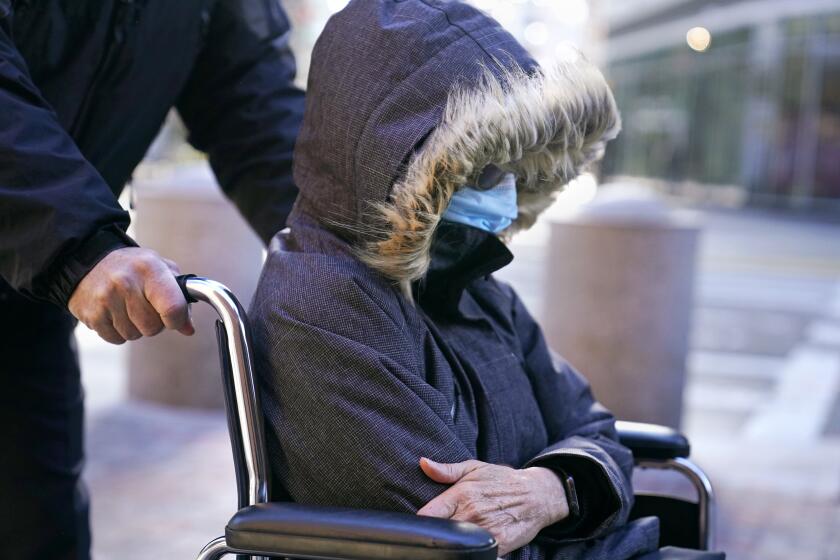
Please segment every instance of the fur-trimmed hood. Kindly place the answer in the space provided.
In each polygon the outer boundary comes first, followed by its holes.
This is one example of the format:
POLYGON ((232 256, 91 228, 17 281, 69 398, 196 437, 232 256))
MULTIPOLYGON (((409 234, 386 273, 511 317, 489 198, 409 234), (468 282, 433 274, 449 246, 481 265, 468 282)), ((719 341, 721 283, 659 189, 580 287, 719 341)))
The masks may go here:
POLYGON ((531 226, 561 188, 602 155, 605 143, 617 135, 620 125, 614 99, 601 73, 580 57, 543 69, 492 17, 456 0, 352 0, 346 8, 331 18, 313 50, 304 122, 295 152, 295 179, 301 191, 297 207, 352 242, 359 258, 385 276, 404 286, 426 274, 434 232, 455 191, 473 182, 490 163, 517 176, 519 218, 503 235, 531 226))

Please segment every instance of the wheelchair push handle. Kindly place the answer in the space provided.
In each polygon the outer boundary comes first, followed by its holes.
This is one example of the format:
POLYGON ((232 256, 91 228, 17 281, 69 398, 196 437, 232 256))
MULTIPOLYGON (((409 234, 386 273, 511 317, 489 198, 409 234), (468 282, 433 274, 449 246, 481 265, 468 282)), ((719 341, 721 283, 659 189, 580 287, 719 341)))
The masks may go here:
POLYGON ((197 275, 193 274, 185 274, 176 276, 176 281, 184 296, 188 304, 199 302, 196 298, 191 295, 188 286, 188 281, 193 278, 197 278, 197 275))
POLYGON ((246 312, 232 292, 221 283, 191 274, 186 274, 175 277, 188 303, 205 302, 215 310, 219 318, 217 328, 222 367, 223 384, 225 388, 225 401, 234 452, 240 507, 268 502, 268 475, 264 444, 264 429, 258 403, 251 353, 251 343, 246 312))

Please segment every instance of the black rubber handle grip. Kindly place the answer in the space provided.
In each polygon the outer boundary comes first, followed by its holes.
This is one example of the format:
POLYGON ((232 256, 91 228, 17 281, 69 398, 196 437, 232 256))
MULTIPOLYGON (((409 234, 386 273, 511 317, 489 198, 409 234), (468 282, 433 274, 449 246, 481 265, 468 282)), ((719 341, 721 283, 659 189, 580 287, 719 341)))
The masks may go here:
POLYGON ((198 301, 190 295, 187 286, 187 279, 198 277, 194 274, 184 274, 176 277, 176 280, 185 298, 188 303, 195 303, 198 301))

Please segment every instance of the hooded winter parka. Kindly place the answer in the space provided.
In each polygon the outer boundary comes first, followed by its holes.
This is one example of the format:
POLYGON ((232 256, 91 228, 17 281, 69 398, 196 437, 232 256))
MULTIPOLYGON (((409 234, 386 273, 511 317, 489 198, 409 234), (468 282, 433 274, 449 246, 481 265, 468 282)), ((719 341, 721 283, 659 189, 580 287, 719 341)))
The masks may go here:
POLYGON ((552 195, 602 153, 605 142, 618 134, 619 120, 612 95, 599 72, 580 58, 541 70, 523 48, 490 17, 460 2, 441 0, 354 0, 330 20, 313 53, 304 122, 293 163, 300 193, 287 230, 275 238, 251 309, 256 357, 266 415, 274 500, 414 512, 446 489, 425 476, 417 464, 421 456, 448 463, 474 459, 521 468, 537 465, 572 473, 583 505, 583 517, 544 529, 534 542, 510 554, 510 559, 625 559, 657 549, 658 525, 654 517, 627 523, 632 501, 630 452, 616 441, 613 416, 594 401, 585 380, 548 349, 539 328, 512 289, 491 276, 513 258, 498 237, 466 226, 439 223, 451 197, 490 164, 517 176, 519 218, 504 235, 530 225, 551 200, 552 195))
POLYGON ((277 0, 0 0, 0 293, 4 280, 19 292, 64 306, 79 280, 109 251, 134 244, 124 233, 130 219, 116 199, 172 107, 176 107, 188 127, 192 144, 208 153, 220 185, 266 242, 283 226, 296 194, 291 177, 291 156, 303 110, 303 93, 293 85, 295 66, 288 44, 289 24, 277 0))

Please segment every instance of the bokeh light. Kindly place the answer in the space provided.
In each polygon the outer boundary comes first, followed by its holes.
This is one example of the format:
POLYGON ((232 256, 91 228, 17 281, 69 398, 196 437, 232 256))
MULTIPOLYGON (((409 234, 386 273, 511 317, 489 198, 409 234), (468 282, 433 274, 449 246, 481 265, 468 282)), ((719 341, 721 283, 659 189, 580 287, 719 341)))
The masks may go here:
POLYGON ((707 28, 697 26, 699 27, 694 27, 689 30, 686 35, 686 41, 690 48, 698 52, 703 52, 707 50, 711 43, 711 34, 707 28))

